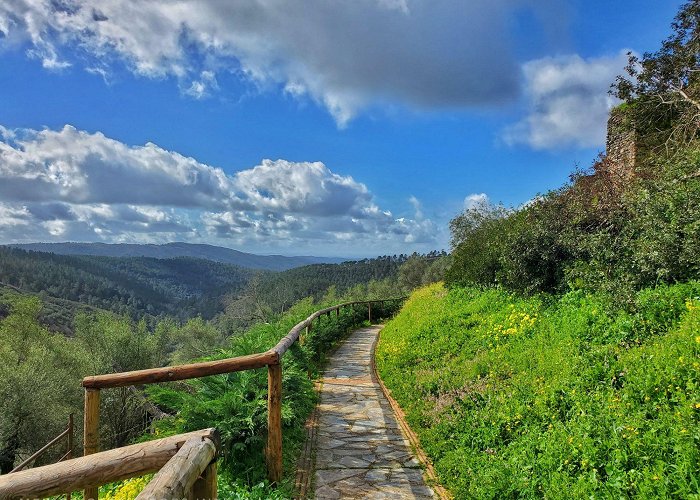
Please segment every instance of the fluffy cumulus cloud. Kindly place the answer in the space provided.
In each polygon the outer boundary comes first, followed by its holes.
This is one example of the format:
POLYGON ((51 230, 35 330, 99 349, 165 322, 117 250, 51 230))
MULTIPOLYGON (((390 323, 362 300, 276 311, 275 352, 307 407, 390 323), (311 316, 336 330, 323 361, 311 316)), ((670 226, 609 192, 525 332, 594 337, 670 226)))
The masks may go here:
POLYGON ((59 69, 87 59, 89 71, 108 75, 112 62, 121 61, 137 74, 153 78, 176 77, 184 93, 199 99, 218 89, 216 74, 230 71, 260 87, 275 86, 295 96, 306 95, 326 107, 341 127, 365 106, 385 102, 396 102, 416 108, 453 107, 501 103, 517 95, 517 66, 513 53, 512 17, 528 9, 539 18, 551 16, 550 22, 562 0, 363 0, 335 2, 324 0, 183 0, 177 1, 113 0, 102 2, 83 0, 4 0, 0 5, 0 39, 3 44, 24 47, 47 68, 59 69))
POLYGON ((260 165, 231 174, 150 143, 143 146, 130 146, 96 133, 81 131, 67 125, 59 130, 10 130, 0 127, 0 239, 6 242, 50 240, 161 242, 181 239, 262 248, 294 248, 308 250, 318 246, 337 246, 337 253, 357 252, 355 244, 362 241, 375 248, 387 243, 392 250, 407 243, 432 245, 437 237, 435 224, 425 217, 416 198, 409 200, 413 207, 411 217, 399 217, 379 208, 367 186, 353 179, 333 172, 321 162, 298 162, 263 160, 260 165))
POLYGON ((538 59, 527 63, 523 67, 528 114, 523 120, 505 130, 503 137, 509 145, 524 144, 536 149, 554 149, 568 147, 598 147, 604 145, 608 112, 618 102, 608 92, 617 75, 622 73, 627 61, 624 50, 615 56, 584 59, 577 55, 538 59))

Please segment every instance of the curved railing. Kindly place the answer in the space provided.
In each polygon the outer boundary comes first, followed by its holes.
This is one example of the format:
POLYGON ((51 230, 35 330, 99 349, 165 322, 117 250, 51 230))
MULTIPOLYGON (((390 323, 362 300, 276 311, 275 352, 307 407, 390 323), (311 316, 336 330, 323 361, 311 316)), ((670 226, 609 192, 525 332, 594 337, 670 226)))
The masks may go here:
MULTIPOLYGON (((338 317, 342 308, 367 305, 368 321, 372 321, 372 305, 404 301, 405 297, 391 299, 347 302, 317 311, 296 325, 271 349, 262 353, 206 362, 84 377, 82 384, 85 389, 84 428, 84 456, 99 452, 99 420, 100 390, 104 389, 189 379, 266 367, 268 368, 268 434, 266 452, 269 479, 276 484, 282 477, 282 427, 281 422, 282 376, 281 360, 285 353, 300 337, 304 331, 309 332, 314 320, 324 315, 331 315, 334 311, 338 317)), ((85 498, 97 498, 97 487, 91 486, 85 489, 85 498)))

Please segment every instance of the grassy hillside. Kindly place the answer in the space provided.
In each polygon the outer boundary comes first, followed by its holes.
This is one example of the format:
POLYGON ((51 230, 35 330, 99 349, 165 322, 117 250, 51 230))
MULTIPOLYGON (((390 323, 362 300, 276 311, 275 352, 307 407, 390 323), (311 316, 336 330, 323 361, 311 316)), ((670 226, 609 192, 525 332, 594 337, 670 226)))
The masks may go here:
POLYGON ((525 298, 496 289, 456 288, 449 291, 436 284, 415 292, 399 315, 383 330, 376 358, 381 376, 407 414, 408 421, 419 436, 443 483, 459 498, 698 498, 700 469, 700 282, 638 291, 628 312, 618 310, 601 296, 577 291, 558 297, 544 296, 525 298))

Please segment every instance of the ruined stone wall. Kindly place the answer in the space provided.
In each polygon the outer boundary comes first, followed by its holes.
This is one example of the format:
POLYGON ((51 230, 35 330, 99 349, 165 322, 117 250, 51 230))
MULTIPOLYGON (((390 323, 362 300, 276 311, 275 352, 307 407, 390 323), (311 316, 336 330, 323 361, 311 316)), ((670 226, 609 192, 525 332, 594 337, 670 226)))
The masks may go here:
POLYGON ((606 145, 607 167, 612 176, 622 181, 630 180, 635 174, 638 148, 637 137, 634 127, 628 115, 623 108, 615 108, 611 112, 608 122, 607 137, 606 145))

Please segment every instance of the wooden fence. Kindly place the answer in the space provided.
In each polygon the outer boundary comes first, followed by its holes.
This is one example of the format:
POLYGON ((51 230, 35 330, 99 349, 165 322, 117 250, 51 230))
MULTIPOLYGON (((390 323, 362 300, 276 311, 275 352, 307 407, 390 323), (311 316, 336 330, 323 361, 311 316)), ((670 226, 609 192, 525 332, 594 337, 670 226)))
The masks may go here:
MULTIPOLYGON (((282 437, 281 414, 282 390, 282 369, 281 360, 285 353, 300 337, 304 331, 308 333, 311 329, 313 321, 323 315, 340 314, 340 310, 346 307, 367 306, 368 320, 372 322, 372 306, 403 301, 405 297, 392 299, 347 302, 317 311, 296 325, 271 349, 266 352, 214 361, 85 377, 82 383, 85 390, 84 413, 84 457, 99 452, 99 421, 100 391, 104 389, 190 379, 266 367, 268 371, 268 432, 266 454, 269 480, 278 483, 282 475, 282 437)), ((87 482, 84 499, 97 498, 97 487, 87 482)))
POLYGON ((74 428, 73 415, 72 412, 69 416, 67 428, 41 448, 9 472, 14 473, 20 471, 33 462, 64 438, 67 440, 67 451, 58 461, 62 461, 66 459, 72 458, 73 448, 74 428))
MULTIPOLYGON (((159 500, 175 498, 216 498, 216 457, 220 444, 218 433, 215 429, 206 429, 106 451, 49 465, 0 476, 0 499, 40 498, 72 492, 83 488, 87 491, 97 491, 97 487, 103 484, 141 476, 154 472, 158 472, 137 498, 141 500, 159 500)), ((96 493, 92 496, 86 496, 85 500, 98 498, 96 493)))

